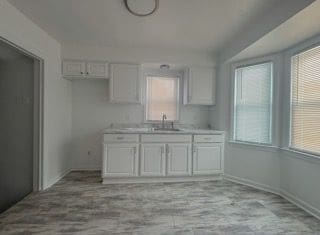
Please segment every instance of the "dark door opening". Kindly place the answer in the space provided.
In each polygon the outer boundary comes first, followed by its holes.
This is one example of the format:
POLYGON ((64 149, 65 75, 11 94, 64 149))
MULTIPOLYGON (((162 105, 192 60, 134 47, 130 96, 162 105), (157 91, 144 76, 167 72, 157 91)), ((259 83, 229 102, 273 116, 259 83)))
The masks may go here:
POLYGON ((0 213, 7 209, 30 193, 34 190, 34 177, 35 156, 35 147, 34 143, 35 137, 35 109, 34 103, 35 99, 35 59, 29 56, 10 45, 0 40, 0 134, 0 213))

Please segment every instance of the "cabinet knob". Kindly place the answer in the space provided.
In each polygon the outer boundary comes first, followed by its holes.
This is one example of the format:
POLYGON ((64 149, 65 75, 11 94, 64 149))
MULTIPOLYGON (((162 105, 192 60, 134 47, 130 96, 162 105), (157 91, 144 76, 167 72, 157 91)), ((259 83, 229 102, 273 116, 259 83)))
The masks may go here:
POLYGON ((87 75, 89 75, 89 72, 86 72, 87 75))
POLYGON ((80 72, 80 74, 85 74, 82 72, 80 72))

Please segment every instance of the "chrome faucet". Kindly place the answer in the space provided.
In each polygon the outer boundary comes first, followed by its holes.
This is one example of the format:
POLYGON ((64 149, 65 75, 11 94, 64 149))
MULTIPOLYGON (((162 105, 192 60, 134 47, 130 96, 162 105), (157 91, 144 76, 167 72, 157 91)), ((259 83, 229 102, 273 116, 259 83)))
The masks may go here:
POLYGON ((166 114, 163 114, 162 117, 162 129, 165 129, 165 127, 164 123, 167 118, 166 114))

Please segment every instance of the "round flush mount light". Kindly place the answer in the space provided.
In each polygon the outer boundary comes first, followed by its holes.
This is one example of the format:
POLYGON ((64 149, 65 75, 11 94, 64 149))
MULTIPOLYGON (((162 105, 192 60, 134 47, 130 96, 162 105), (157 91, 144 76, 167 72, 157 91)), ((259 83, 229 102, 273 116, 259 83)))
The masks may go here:
POLYGON ((160 69, 164 69, 169 70, 170 69, 170 65, 166 64, 162 64, 161 66, 160 64, 160 69))
POLYGON ((156 12, 159 6, 159 0, 123 0, 126 8, 130 13, 136 16, 143 17, 151 15, 156 12))

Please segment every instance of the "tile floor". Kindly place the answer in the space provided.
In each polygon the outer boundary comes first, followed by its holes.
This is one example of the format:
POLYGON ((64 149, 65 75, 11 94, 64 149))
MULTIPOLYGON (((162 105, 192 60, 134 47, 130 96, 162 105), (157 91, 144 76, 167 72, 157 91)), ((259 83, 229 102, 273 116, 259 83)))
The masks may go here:
POLYGON ((49 189, 45 191, 31 194, 9 210, 0 215, 0 234, 116 234, 214 234, 320 234, 320 221, 278 196, 224 180, 207 182, 172 183, 116 185, 102 185, 100 181, 99 172, 79 172, 71 173, 49 189))

